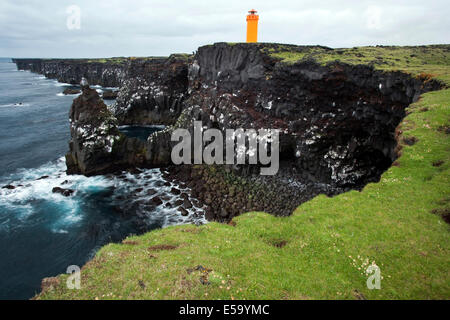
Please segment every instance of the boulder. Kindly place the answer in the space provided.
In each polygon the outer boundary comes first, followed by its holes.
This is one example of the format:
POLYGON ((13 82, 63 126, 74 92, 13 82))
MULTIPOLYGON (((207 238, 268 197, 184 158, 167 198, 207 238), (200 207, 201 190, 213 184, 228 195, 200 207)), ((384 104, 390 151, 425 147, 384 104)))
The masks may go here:
POLYGON ((52 189, 52 193, 58 193, 64 196, 68 197, 72 195, 76 191, 71 189, 66 189, 59 187, 55 187, 52 189))
POLYGON ((185 208, 181 207, 180 207, 176 210, 180 211, 181 215, 183 216, 187 216, 189 213, 185 208))
POLYGON ((192 208, 192 203, 187 199, 185 199, 183 203, 183 206, 188 209, 192 208))
POLYGON ((81 90, 80 89, 66 88, 63 92, 64 95, 70 95, 77 94, 81 93, 81 90))
POLYGON ((151 201, 153 203, 156 205, 161 205, 163 202, 160 197, 156 196, 152 198, 151 201))

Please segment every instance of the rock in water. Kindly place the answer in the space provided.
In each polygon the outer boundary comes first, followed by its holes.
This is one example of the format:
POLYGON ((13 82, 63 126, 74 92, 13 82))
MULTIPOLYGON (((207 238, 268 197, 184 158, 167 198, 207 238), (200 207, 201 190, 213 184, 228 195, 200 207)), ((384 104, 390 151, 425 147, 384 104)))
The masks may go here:
POLYGON ((52 193, 59 193, 63 195, 64 196, 68 197, 72 195, 75 191, 71 189, 66 189, 59 187, 55 187, 52 189, 52 193))
POLYGON ((151 201, 155 204, 158 205, 160 205, 164 202, 157 196, 155 197, 153 197, 151 201))
POLYGON ((122 134, 119 132, 116 118, 108 111, 107 107, 99 96, 96 90, 90 89, 88 85, 84 86, 82 95, 75 99, 70 110, 70 123, 71 139, 69 143, 70 150, 66 157, 67 172, 70 174, 78 174, 91 175, 100 174, 112 171, 112 167, 120 164, 122 157, 114 152, 115 145, 120 143, 122 134))
POLYGON ((96 90, 89 88, 89 84, 82 87, 82 95, 75 99, 71 107, 69 116, 70 120, 71 139, 69 143, 69 147, 70 151, 66 155, 67 174, 82 174, 89 176, 109 173, 142 166, 145 162, 146 144, 138 139, 134 138, 128 138, 119 131, 117 119, 109 110, 99 95, 96 90))
POLYGON ((181 215, 183 216, 187 216, 189 213, 185 208, 181 207, 180 208, 179 206, 178 211, 180 211, 181 215))
POLYGON ((64 90, 63 93, 64 95, 77 94, 81 93, 81 90, 77 89, 74 89, 68 88, 64 90))

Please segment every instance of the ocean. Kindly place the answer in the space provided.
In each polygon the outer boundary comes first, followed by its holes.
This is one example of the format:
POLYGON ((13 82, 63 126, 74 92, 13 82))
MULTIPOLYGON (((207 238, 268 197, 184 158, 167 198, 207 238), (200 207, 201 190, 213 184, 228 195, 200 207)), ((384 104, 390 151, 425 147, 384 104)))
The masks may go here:
MULTIPOLYGON (((89 177, 78 175, 66 175, 65 155, 70 137, 68 113, 72 102, 76 95, 63 95, 62 91, 69 86, 27 71, 19 71, 9 58, 0 60, 0 299, 29 299, 39 292, 42 278, 65 273, 69 265, 81 266, 94 256, 100 247, 110 242, 119 242, 128 235, 139 234, 156 228, 185 223, 205 223, 203 216, 190 214, 184 218, 174 207, 156 206, 150 199, 156 195, 160 197, 165 204, 176 199, 170 192, 172 187, 177 187, 182 191, 189 191, 164 180, 160 169, 148 169, 135 173, 89 177), (75 190, 75 194, 69 198, 52 192, 52 188, 58 186, 75 190), (2 188, 11 184, 15 189, 2 188)), ((129 129, 142 138, 143 132, 141 128, 129 129)), ((103 89, 97 86, 99 93, 103 89)))

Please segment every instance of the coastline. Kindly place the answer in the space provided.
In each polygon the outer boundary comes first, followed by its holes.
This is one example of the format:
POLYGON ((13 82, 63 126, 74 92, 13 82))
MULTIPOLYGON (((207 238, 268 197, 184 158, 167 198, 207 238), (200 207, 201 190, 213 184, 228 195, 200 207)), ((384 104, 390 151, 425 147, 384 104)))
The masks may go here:
MULTIPOLYGON (((232 297, 253 298, 267 295, 271 298, 280 298, 287 294, 289 298, 304 297, 298 286, 288 289, 279 288, 272 293, 253 287, 246 278, 257 280, 250 272, 251 267, 258 270, 257 263, 263 263, 266 267, 283 272, 279 268, 257 254, 260 250, 268 253, 269 257, 278 257, 293 268, 297 264, 302 265, 301 269, 315 268, 318 274, 306 273, 309 282, 318 281, 319 274, 326 275, 326 269, 317 266, 312 261, 296 260, 294 251, 304 249, 319 261, 337 261, 344 272, 331 276, 336 293, 323 296, 312 287, 307 287, 315 294, 304 296, 308 298, 352 298, 353 294, 349 287, 355 286, 368 297, 386 298, 401 298, 394 290, 378 294, 357 286, 361 279, 357 270, 355 274, 350 272, 359 263, 365 264, 365 258, 359 262, 360 256, 379 262, 393 259, 397 267, 411 264, 406 262, 406 257, 423 266, 423 262, 407 250, 407 244, 403 248, 404 257, 390 255, 389 250, 393 249, 390 237, 401 238, 405 241, 414 241, 409 236, 413 231, 430 240, 430 247, 420 250, 428 252, 435 243, 446 243, 446 226, 437 223, 441 217, 430 214, 416 218, 407 214, 412 207, 425 214, 428 207, 446 197, 445 192, 438 191, 448 175, 448 165, 434 167, 436 180, 426 180, 427 187, 434 190, 435 195, 427 193, 427 201, 422 201, 417 193, 417 186, 424 184, 417 177, 430 170, 429 165, 415 162, 416 152, 422 153, 426 141, 432 154, 445 155, 445 134, 421 131, 417 126, 409 126, 410 119, 434 129, 444 126, 445 107, 442 103, 448 96, 448 88, 413 96, 419 102, 410 105, 407 110, 408 116, 402 119, 399 126, 395 126, 398 159, 394 157, 394 165, 381 174, 381 182, 361 185, 362 192, 348 191, 332 198, 321 195, 295 209, 300 203, 284 210, 295 213, 288 218, 278 218, 255 211, 267 211, 265 205, 258 207, 237 202, 236 211, 250 212, 238 217, 233 213, 221 214, 225 204, 217 205, 219 211, 209 212, 209 219, 232 222, 231 226, 212 223, 204 227, 175 227, 151 232, 152 236, 169 237, 172 246, 184 248, 181 256, 186 258, 199 251, 195 263, 206 264, 220 275, 212 277, 228 282, 232 286, 238 283, 247 283, 247 289, 240 284, 232 297), (233 261, 230 256, 236 256, 242 265, 247 265, 245 275, 237 274, 229 281, 223 276, 232 270, 233 261), (374 247, 370 241, 359 243, 360 251, 354 251, 355 240, 351 238, 356 234, 361 237, 363 233, 381 235, 381 238, 369 238, 378 245, 374 247), (406 234, 400 234, 398 229, 382 232, 380 226, 399 223, 396 213, 411 226, 401 224, 406 234), (216 252, 204 243, 199 243, 197 237, 206 237, 209 244, 216 242, 227 249, 223 252, 216 252), (398 180, 406 181, 401 189, 405 196, 391 192, 398 180), (418 136, 418 143, 409 144, 408 135, 418 136), (229 233, 234 235, 225 242, 219 240, 220 236, 229 233), (360 217, 367 219, 374 230, 367 229, 360 217), (350 279, 351 285, 342 286, 338 283, 350 279), (425 224, 427 229, 419 231, 419 225, 425 224), (327 259, 317 255, 322 249, 327 259), (412 176, 408 172, 413 168, 418 171, 412 176), (249 256, 256 261, 243 263, 249 256), (260 238, 252 236, 251 231, 260 234, 260 238), (441 147, 436 141, 442 141, 441 147), (345 220, 349 225, 343 226, 345 220)), ((92 284, 106 279, 89 279, 89 275, 94 275, 97 268, 110 267, 116 253, 133 252, 141 257, 135 262, 125 257, 122 265, 132 264, 140 267, 143 252, 148 245, 168 244, 147 234, 125 240, 123 245, 109 245, 103 248, 92 261, 87 264, 82 274, 87 273, 85 280, 92 284), (136 242, 131 248, 126 242, 136 242)), ((189 278, 194 291, 181 290, 174 293, 170 285, 162 280, 145 277, 147 285, 168 288, 165 292, 148 294, 143 292, 127 298, 168 298, 172 293, 178 297, 203 298, 207 292, 209 297, 230 298, 229 293, 218 285, 206 288, 189 278)), ((199 177, 199 184, 194 181, 190 169, 172 175, 185 183, 192 181, 196 194, 206 195, 205 190, 196 187, 206 180, 211 189, 218 192, 218 196, 203 197, 208 205, 221 199, 236 196, 236 189, 225 188, 223 176, 204 175, 204 171, 217 171, 212 168, 192 174, 199 177)), ((98 298, 102 291, 101 287, 96 285, 93 292, 81 291, 70 292, 64 289, 61 283, 43 292, 38 298, 69 297, 98 298)), ((438 267, 448 261, 447 247, 434 256, 433 275, 444 272, 438 267)), ((189 261, 177 266, 171 266, 163 273, 167 279, 183 275, 183 268, 189 268, 189 261)), ((179 250, 160 253, 156 261, 179 261, 179 250)), ((392 289, 402 284, 405 276, 388 266, 388 277, 399 277, 392 284, 392 289)), ((448 291, 444 284, 435 292, 427 290, 428 297, 443 298, 448 291)), ((282 273, 292 281, 301 282, 293 273, 282 273)), ((271 276, 264 278, 274 288, 278 288, 271 276)), ((208 81, 214 82, 218 76, 206 74, 205 78, 212 77, 208 81)), ((428 79, 415 78, 423 84, 430 83, 428 79)), ((267 191, 263 189, 262 194, 272 203, 267 191)), ((136 286, 128 279, 122 279, 131 287, 136 286)), ((114 283, 123 283, 118 273, 114 283)), ((244 188, 241 198, 250 192, 244 188)), ((201 101, 192 96, 190 101, 201 101)), ((373 85, 379 87, 377 79, 373 85)), ((396 77, 404 77, 394 72, 396 77)), ((190 78, 191 85, 196 82, 190 78)))

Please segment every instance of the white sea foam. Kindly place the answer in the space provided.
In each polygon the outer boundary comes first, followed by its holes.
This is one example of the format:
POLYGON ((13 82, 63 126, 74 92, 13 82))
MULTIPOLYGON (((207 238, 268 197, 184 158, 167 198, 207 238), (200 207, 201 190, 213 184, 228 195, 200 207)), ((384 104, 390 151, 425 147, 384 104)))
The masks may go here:
POLYGON ((52 222, 52 230, 57 231, 65 230, 69 226, 82 220, 84 215, 81 209, 83 195, 99 192, 110 188, 114 189, 114 195, 124 195, 126 200, 110 200, 120 207, 124 204, 135 204, 138 208, 137 214, 143 217, 144 221, 150 225, 156 222, 165 226, 190 223, 203 224, 207 222, 204 216, 204 208, 195 208, 187 209, 188 215, 182 216, 175 206, 166 207, 166 202, 173 204, 176 200, 181 199, 179 195, 174 195, 170 192, 172 187, 176 187, 182 192, 190 193, 190 188, 180 188, 177 184, 169 183, 162 177, 161 169, 150 169, 142 170, 138 175, 125 172, 120 176, 98 176, 88 177, 81 175, 67 175, 64 156, 54 162, 48 163, 38 168, 30 169, 22 169, 1 180, 1 186, 8 184, 14 185, 15 189, 0 188, 0 205, 18 212, 18 219, 24 219, 36 213, 32 203, 45 201, 50 204, 56 205, 60 214, 56 220, 52 222), (72 196, 66 197, 58 193, 53 193, 52 188, 59 187, 76 190, 72 196), (156 195, 163 200, 163 204, 156 206, 148 205, 156 195), (152 195, 147 194, 150 188, 157 192, 152 195), (142 191, 136 191, 139 187, 142 191))
POLYGON ((9 104, 4 104, 0 105, 0 108, 5 108, 16 107, 20 108, 21 107, 28 107, 32 105, 29 103, 11 103, 9 104))
POLYGON ((68 233, 68 231, 63 229, 52 229, 52 231, 53 233, 66 234, 68 233))
MULTIPOLYGON (((177 184, 172 183, 168 184, 166 180, 162 177, 162 173, 160 169, 147 169, 136 175, 125 173, 126 180, 118 178, 114 178, 116 188, 125 194, 132 192, 136 194, 136 198, 132 201, 142 204, 140 206, 141 214, 145 214, 146 220, 150 225, 154 221, 163 221, 163 227, 188 223, 203 224, 208 222, 204 217, 204 208, 195 208, 185 209, 189 212, 187 216, 182 216, 175 206, 166 207, 167 202, 173 204, 175 201, 181 199, 179 195, 174 195, 170 192, 173 187, 179 189, 181 193, 185 193, 190 194, 190 188, 182 188, 177 184), (153 209, 146 208, 146 203, 151 203, 151 199, 156 196, 160 197, 164 203, 153 209), (154 195, 150 195, 146 192, 150 189, 157 191, 154 195), (142 191, 135 193, 135 190, 140 188, 144 189, 142 191)), ((193 199, 189 197, 191 203, 193 199)))
POLYGON ((71 94, 58 93, 55 95, 61 97, 66 96, 77 97, 81 95, 81 93, 71 94))
POLYGON ((48 163, 36 169, 23 169, 9 176, 8 182, 16 186, 16 189, 0 189, 0 205, 13 208, 23 217, 27 217, 35 212, 31 203, 39 201, 45 200, 58 205, 61 209, 61 217, 64 218, 66 213, 72 215, 77 207, 76 200, 72 197, 64 197, 63 195, 52 192, 53 187, 60 185, 66 179, 65 168, 65 163, 63 157, 55 163, 48 163), (42 177, 49 175, 46 179, 42 177))
POLYGON ((72 84, 59 82, 57 80, 53 80, 54 84, 54 86, 60 87, 69 86, 73 86, 72 84))

